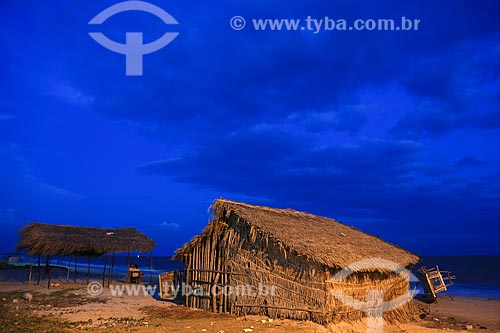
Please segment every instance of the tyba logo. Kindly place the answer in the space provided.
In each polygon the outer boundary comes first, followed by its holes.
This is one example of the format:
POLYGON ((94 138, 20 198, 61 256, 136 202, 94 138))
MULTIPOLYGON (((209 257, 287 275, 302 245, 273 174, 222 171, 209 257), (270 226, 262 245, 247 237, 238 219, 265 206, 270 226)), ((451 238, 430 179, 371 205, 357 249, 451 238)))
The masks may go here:
MULTIPOLYGON (((125 44, 121 44, 107 38, 103 33, 97 32, 90 32, 89 35, 98 43, 104 47, 112 51, 126 56, 126 76, 141 76, 143 73, 143 55, 152 53, 166 46, 177 37, 179 33, 175 32, 167 32, 158 39, 152 42, 145 44, 143 42, 143 33, 139 32, 126 32, 126 40, 125 44)), ((130 11, 140 11, 147 12, 156 16, 162 20, 166 24, 172 24, 177 25, 178 23, 174 17, 160 7, 144 1, 126 1, 114 5, 107 8, 94 17, 89 23, 93 25, 100 25, 109 18, 119 13, 130 11)))

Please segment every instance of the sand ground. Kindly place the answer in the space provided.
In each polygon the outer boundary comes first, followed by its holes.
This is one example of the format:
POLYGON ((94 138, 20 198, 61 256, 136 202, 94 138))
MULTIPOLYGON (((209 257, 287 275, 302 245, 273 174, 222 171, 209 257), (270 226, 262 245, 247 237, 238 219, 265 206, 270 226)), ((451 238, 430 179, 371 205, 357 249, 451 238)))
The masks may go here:
MULTIPOLYGON (((328 328, 311 322, 303 321, 282 320, 256 316, 238 317, 208 313, 200 310, 193 310, 143 294, 136 296, 113 296, 110 289, 104 288, 102 294, 90 296, 84 283, 66 283, 64 278, 55 278, 59 286, 48 289, 44 281, 38 286, 34 283, 20 282, 18 274, 24 274, 4 271, 0 271, 0 332, 24 332, 33 331, 56 332, 73 332, 77 331, 104 332, 209 332, 219 333, 240 332, 312 332, 366 332, 366 323, 342 324, 328 328), (34 296, 31 302, 22 298, 27 291, 34 296)), ((500 300, 464 298, 455 298, 453 301, 446 296, 441 296, 436 303, 430 305, 415 301, 418 309, 413 322, 394 325, 384 325, 384 332, 431 333, 444 332, 500 332, 500 300)))

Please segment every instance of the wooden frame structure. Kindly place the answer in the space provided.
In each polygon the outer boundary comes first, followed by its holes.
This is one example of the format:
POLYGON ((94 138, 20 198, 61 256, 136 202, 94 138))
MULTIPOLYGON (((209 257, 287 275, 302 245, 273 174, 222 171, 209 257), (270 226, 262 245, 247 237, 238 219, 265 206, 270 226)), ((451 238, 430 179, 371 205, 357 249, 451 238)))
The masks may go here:
POLYGON ((450 271, 443 271, 438 268, 440 267, 436 265, 436 267, 430 268, 423 266, 418 269, 419 279, 422 284, 424 290, 424 294, 428 302, 434 302, 437 298, 437 294, 440 292, 447 292, 447 288, 453 284, 456 277, 452 275, 450 271))

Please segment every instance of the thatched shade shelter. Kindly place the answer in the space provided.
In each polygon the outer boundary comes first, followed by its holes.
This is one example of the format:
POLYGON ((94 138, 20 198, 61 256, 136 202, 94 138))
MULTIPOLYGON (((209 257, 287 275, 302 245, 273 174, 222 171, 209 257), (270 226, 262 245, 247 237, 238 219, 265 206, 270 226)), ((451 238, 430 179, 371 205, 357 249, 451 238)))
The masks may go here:
MULTIPOLYGON (((20 234, 21 239, 18 245, 18 250, 22 251, 26 250, 30 256, 38 256, 38 283, 40 283, 40 257, 45 255, 46 261, 45 265, 48 276, 48 285, 50 288, 50 256, 66 256, 70 257, 68 263, 67 282, 69 279, 71 257, 74 257, 74 282, 76 282, 76 257, 88 257, 87 280, 89 284, 90 274, 90 257, 98 257, 107 254, 112 254, 111 264, 108 274, 108 285, 111 280, 114 266, 114 257, 116 253, 128 253, 132 252, 149 253, 152 267, 152 260, 151 253, 156 244, 152 239, 132 228, 111 229, 44 224, 35 222, 28 225, 21 229, 20 234)), ((104 266, 102 278, 104 285, 106 274, 107 256, 104 256, 104 266)), ((30 282, 32 274, 32 267, 30 267, 30 282)))
MULTIPOLYGON (((418 256, 357 229, 330 219, 287 209, 276 209, 217 199, 212 206, 213 218, 202 233, 176 251, 176 259, 186 262, 186 270, 178 273, 177 279, 193 287, 200 287, 206 290, 215 286, 253 286, 256 291, 264 284, 274 288, 274 294, 261 294, 201 295, 193 294, 182 300, 189 306, 217 312, 228 312, 239 315, 254 314, 296 319, 308 319, 324 324, 347 320, 352 321, 360 319, 366 314, 344 304, 333 297, 331 291, 339 288, 348 295, 360 300, 366 300, 367 290, 383 290, 385 300, 395 299, 409 290, 409 282, 397 273, 371 267, 354 273, 341 283, 331 281, 331 277, 350 264, 361 260, 376 263, 375 257, 394 262, 403 267, 410 267, 420 260, 418 256)), ((383 315, 389 321, 409 319, 411 304, 406 304, 383 315)))
POLYGON ((21 229, 20 233, 21 239, 18 245, 18 250, 27 250, 30 255, 59 255, 70 256, 74 255, 81 256, 98 256, 108 253, 118 253, 135 252, 148 253, 157 245, 154 241, 142 233, 133 228, 128 228, 112 229, 56 225, 37 223, 32 223, 21 229))

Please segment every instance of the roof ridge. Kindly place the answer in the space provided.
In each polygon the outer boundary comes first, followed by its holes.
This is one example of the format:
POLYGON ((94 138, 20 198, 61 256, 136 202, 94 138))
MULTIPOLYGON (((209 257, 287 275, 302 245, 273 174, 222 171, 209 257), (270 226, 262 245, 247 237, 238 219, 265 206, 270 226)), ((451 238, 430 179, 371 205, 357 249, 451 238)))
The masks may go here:
POLYGON ((332 218, 327 217, 313 214, 312 213, 300 211, 289 208, 274 208, 266 206, 254 205, 246 203, 234 201, 222 198, 218 198, 214 202, 221 202, 238 205, 246 207, 251 208, 274 212, 284 213, 307 217, 316 218, 322 218, 331 220, 337 223, 342 223, 332 218))

